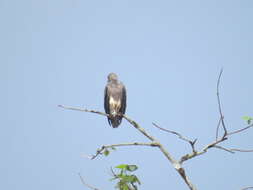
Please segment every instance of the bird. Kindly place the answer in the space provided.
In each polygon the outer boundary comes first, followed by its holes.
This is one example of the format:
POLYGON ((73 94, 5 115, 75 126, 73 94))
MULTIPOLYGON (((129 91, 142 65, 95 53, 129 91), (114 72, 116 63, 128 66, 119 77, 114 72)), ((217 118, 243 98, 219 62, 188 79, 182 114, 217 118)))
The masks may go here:
POLYGON ((125 114, 126 108, 126 98, 127 100, 126 93, 126 89, 123 83, 118 80, 118 76, 114 73, 110 73, 107 78, 107 83, 105 87, 104 94, 104 106, 105 112, 110 116, 107 116, 108 122, 111 127, 116 128, 121 124, 123 114, 125 114))

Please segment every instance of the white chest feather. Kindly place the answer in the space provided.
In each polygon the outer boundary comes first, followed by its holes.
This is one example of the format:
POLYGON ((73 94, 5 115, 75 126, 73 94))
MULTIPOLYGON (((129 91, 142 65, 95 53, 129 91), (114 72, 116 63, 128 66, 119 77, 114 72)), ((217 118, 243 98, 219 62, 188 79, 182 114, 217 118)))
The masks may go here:
POLYGON ((109 102, 110 107, 110 111, 112 115, 116 115, 119 111, 121 103, 119 99, 118 101, 116 100, 112 97, 110 97, 109 102))

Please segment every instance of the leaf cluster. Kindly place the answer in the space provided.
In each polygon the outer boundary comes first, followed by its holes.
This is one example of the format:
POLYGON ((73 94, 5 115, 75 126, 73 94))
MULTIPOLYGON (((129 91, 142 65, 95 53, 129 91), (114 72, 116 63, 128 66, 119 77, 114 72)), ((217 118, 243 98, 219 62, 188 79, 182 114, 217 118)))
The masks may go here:
POLYGON ((115 168, 119 169, 119 171, 118 173, 114 173, 113 171, 114 178, 110 179, 113 180, 118 180, 117 184, 116 184, 115 188, 121 190, 138 190, 137 184, 138 185, 142 184, 141 183, 137 176, 131 173, 137 170, 139 168, 135 165, 122 164, 115 167, 115 168))

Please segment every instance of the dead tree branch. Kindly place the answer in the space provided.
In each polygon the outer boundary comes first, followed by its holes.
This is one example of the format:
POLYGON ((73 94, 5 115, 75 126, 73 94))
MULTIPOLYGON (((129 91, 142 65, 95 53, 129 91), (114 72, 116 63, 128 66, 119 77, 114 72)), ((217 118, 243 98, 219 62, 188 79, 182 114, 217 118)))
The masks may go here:
MULTIPOLYGON (((136 129, 151 141, 152 142, 148 144, 144 143, 139 144, 129 143, 124 143, 111 145, 107 145, 107 148, 111 147, 120 146, 132 146, 134 145, 139 146, 137 145, 147 146, 158 147, 159 149, 163 154, 166 157, 176 170, 183 179, 190 190, 197 190, 196 188, 191 182, 186 174, 185 170, 182 166, 181 163, 174 159, 170 154, 164 147, 161 143, 148 133, 136 122, 125 115, 122 116, 136 129)), ((59 107, 70 110, 85 112, 95 113, 104 116, 108 116, 108 115, 102 112, 91 110, 86 109, 76 108, 60 105, 59 106, 59 107)), ((104 146, 102 146, 93 157, 90 158, 93 159, 97 157, 106 147, 104 146)))

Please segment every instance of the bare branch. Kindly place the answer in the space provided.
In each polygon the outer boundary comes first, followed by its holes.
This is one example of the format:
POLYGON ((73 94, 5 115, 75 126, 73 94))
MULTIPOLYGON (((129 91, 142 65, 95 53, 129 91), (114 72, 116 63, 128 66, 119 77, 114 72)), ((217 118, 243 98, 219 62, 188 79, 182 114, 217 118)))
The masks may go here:
POLYGON ((96 154, 90 157, 91 160, 95 159, 98 155, 102 154, 104 150, 111 148, 123 146, 149 146, 154 147, 159 145, 153 142, 149 143, 143 143, 135 142, 133 143, 124 143, 116 144, 108 145, 104 145, 100 148, 97 150, 96 154))
POLYGON ((63 105, 58 105, 58 107, 60 107, 64 109, 78 111, 83 112, 87 112, 94 113, 104 116, 110 116, 108 114, 98 111, 91 110, 79 108, 65 106, 63 105))
POLYGON ((214 148, 216 148, 226 151, 230 153, 236 153, 230 149, 222 147, 223 146, 215 145, 214 148))
POLYGON ((207 152, 208 150, 208 149, 212 148, 216 146, 220 143, 228 139, 226 137, 222 137, 222 138, 207 145, 200 151, 197 151, 190 154, 185 154, 187 155, 182 156, 179 162, 180 163, 182 164, 184 162, 197 156, 199 156, 207 152))
POLYGON ((234 149, 230 149, 231 151, 244 152, 253 152, 253 150, 249 150, 239 149, 232 148, 234 149))
POLYGON ((231 132, 226 135, 229 136, 234 134, 239 133, 248 129, 252 127, 253 127, 253 124, 250 125, 244 128, 231 132))
POLYGON ((221 123, 221 119, 220 117, 216 128, 216 140, 218 140, 218 139, 219 133, 218 135, 219 131, 219 128, 221 123))
MULTIPOLYGON (((217 82, 217 87, 216 91, 218 104, 219 111, 221 123, 224 130, 224 134, 223 136, 224 138, 227 134, 227 130, 225 125, 224 118, 222 111, 220 98, 219 93, 220 80, 223 72, 223 69, 221 69, 217 82)), ((218 134, 219 133, 217 132, 216 139, 217 141, 218 134)), ((217 128, 216 132, 217 130, 218 131, 218 129, 220 125, 219 124, 217 128)))
POLYGON ((139 123, 137 123, 131 119, 129 118, 125 115, 122 116, 133 126, 138 130, 145 136, 150 140, 152 141, 156 141, 154 137, 153 137, 149 134, 142 128, 137 124, 139 123))
POLYGON ((93 190, 100 190, 86 183, 80 173, 78 173, 78 174, 83 185, 93 190))
POLYGON ((195 144, 197 140, 198 139, 194 139, 193 141, 188 139, 184 137, 179 133, 174 131, 163 128, 154 123, 152 123, 155 127, 163 131, 174 134, 174 135, 178 136, 178 138, 189 143, 191 146, 193 152, 196 152, 195 148, 195 144))

